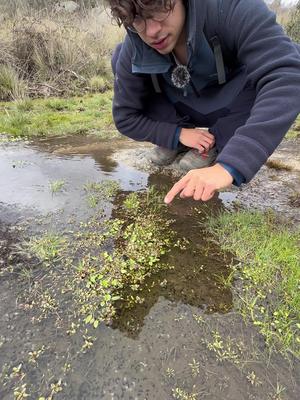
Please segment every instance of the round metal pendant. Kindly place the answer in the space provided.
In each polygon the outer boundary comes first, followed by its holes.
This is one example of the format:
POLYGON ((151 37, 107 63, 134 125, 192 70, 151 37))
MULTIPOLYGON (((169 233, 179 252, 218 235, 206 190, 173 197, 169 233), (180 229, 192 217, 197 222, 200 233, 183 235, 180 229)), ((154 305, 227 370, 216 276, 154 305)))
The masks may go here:
POLYGON ((183 89, 190 83, 191 77, 187 67, 184 65, 177 65, 173 70, 171 76, 172 83, 173 83, 176 88, 183 89))

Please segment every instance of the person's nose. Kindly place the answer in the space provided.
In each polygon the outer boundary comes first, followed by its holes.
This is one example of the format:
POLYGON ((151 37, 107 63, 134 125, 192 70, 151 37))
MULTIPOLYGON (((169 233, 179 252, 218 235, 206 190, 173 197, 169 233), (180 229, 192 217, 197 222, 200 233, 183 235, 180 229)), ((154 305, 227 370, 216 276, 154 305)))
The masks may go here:
POLYGON ((147 19, 146 22, 146 28, 145 32, 148 37, 152 38, 156 38, 161 29, 161 23, 157 21, 151 19, 147 19))

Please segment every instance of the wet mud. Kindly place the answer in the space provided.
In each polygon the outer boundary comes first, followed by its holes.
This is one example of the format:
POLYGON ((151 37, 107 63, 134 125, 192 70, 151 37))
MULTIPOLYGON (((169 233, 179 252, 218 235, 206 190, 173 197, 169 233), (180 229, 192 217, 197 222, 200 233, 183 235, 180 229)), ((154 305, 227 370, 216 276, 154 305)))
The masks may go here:
MULTIPOLYGON (((300 226, 300 209, 299 205, 300 191, 300 137, 292 139, 284 140, 269 159, 273 163, 268 166, 263 166, 250 183, 239 188, 233 186, 230 190, 221 192, 218 196, 228 208, 237 205, 241 207, 261 210, 265 211, 269 209, 274 210, 277 214, 281 214, 286 220, 290 220, 293 226, 300 226)), ((169 166, 163 168, 155 167, 151 162, 147 162, 147 156, 153 147, 146 146, 142 148, 121 149, 112 156, 115 160, 119 160, 127 165, 131 165, 141 171, 154 171, 174 178, 174 181, 183 175, 178 165, 179 157, 169 166)))
MULTIPOLYGON (((47 297, 55 276, 60 273, 59 260, 54 271, 27 252, 23 244, 32 238, 50 231, 56 233, 75 231, 95 216, 96 210, 87 200, 85 186, 90 182, 117 181, 120 187, 119 198, 132 191, 145 191, 151 184, 164 193, 176 179, 173 173, 162 174, 160 170, 138 168, 127 161, 135 155, 141 156, 149 147, 134 147, 131 141, 99 142, 96 138, 76 137, 48 139, 27 143, 1 143, 0 242, 0 399, 19 399, 141 400, 196 399, 297 399, 300 389, 300 362, 291 356, 283 356, 267 347, 263 338, 254 327, 245 323, 235 308, 233 295, 230 288, 224 284, 234 257, 222 252, 217 244, 213 243, 201 224, 207 213, 213 213, 239 199, 239 191, 222 193, 207 204, 197 204, 177 199, 168 209, 168 217, 173 221, 171 226, 178 237, 186 239, 185 246, 179 246, 161 259, 174 267, 146 277, 139 295, 142 301, 129 307, 121 301, 113 319, 109 325, 101 323, 96 329, 83 323, 74 312, 73 298, 69 291, 62 292, 55 298, 47 297), (44 290, 41 304, 34 304, 34 292, 44 290), (41 309, 46 312, 43 318, 39 318, 41 309), (64 182, 55 187, 54 182, 64 182)), ((101 200, 99 218, 113 220, 118 214, 119 201, 116 197, 101 200)), ((296 188, 293 182, 291 191, 296 188)), ((126 287, 127 295, 131 289, 126 287)))

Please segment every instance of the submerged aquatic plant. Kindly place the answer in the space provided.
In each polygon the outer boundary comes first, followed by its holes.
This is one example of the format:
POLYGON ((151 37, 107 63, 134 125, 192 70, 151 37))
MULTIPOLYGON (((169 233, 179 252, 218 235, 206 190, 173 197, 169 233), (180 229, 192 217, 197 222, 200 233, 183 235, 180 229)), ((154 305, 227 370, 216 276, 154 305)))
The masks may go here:
MULTIPOLYGON (((52 280, 57 280, 65 287, 61 290, 72 292, 74 311, 82 320, 96 328, 101 321, 110 321, 115 314, 116 302, 121 301, 130 305, 143 300, 138 298, 138 292, 142 287, 145 278, 156 272, 170 267, 162 262, 162 258, 178 241, 172 239, 174 234, 170 228, 171 221, 166 218, 165 210, 156 191, 151 190, 148 192, 131 194, 123 198, 113 218, 108 220, 104 219, 100 211, 88 221, 80 224, 79 229, 62 235, 48 233, 41 237, 32 238, 27 245, 28 250, 47 266, 54 266, 50 271, 53 275, 52 280), (126 293, 126 289, 130 289, 130 295, 126 293), (60 280, 66 274, 65 281, 60 280)), ((118 192, 119 183, 112 182, 89 183, 84 188, 96 196, 111 196, 118 192)), ((44 304, 47 310, 41 310, 43 315, 58 307, 51 299, 56 299, 54 286, 47 294, 47 298, 41 295, 42 291, 37 293, 38 298, 35 303, 44 304)))
POLYGON ((61 191, 65 184, 65 181, 63 180, 56 180, 49 183, 51 193, 54 194, 60 191, 61 191))
POLYGON ((90 207, 94 208, 102 201, 108 201, 112 199, 117 193, 120 189, 120 185, 119 182, 111 180, 104 180, 100 182, 89 182, 84 185, 84 189, 87 195, 87 200, 90 207))

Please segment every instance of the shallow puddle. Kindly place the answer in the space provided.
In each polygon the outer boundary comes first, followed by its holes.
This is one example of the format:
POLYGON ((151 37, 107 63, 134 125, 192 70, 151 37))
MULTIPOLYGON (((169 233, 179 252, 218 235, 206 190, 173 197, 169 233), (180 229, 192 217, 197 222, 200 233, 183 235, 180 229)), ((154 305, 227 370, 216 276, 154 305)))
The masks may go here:
MULTIPOLYGON (((109 159, 112 144, 106 144, 102 146, 96 143, 86 143, 85 137, 79 137, 79 143, 69 138, 73 146, 64 146, 65 138, 46 141, 38 141, 28 144, 18 143, 2 145, 0 161, 1 179, 0 203, 34 209, 39 213, 53 212, 61 210, 70 215, 76 211, 82 218, 87 209, 84 203, 84 185, 90 182, 97 182, 108 179, 120 182, 121 189, 126 191, 146 188, 148 175, 114 162, 109 159)), ((114 146, 122 146, 122 141, 114 143, 114 146)))
MULTIPOLYGON (((42 235, 48 231, 73 233, 83 223, 87 223, 101 209, 99 218, 115 218, 118 214, 119 198, 131 191, 144 190, 151 185, 164 192, 171 185, 170 178, 159 175, 149 175, 112 160, 110 156, 115 149, 133 146, 129 141, 99 142, 95 138, 73 137, 42 140, 27 144, 20 142, 0 145, 1 188, 0 193, 0 370, 0 399, 37 399, 136 400, 257 399, 297 399, 300 388, 300 366, 298 360, 284 358, 275 352, 269 352, 263 339, 254 327, 245 324, 235 309, 231 291, 225 282, 230 272, 231 255, 222 253, 200 224, 206 213, 216 212, 235 197, 228 191, 204 205, 177 200, 168 209, 168 217, 173 221, 171 226, 178 238, 186 238, 185 246, 179 246, 164 256, 161 261, 174 266, 146 278, 138 294, 141 301, 130 306, 120 302, 116 315, 109 325, 101 324, 95 329, 89 325, 82 324, 74 311, 72 293, 66 290, 59 298, 47 298, 47 288, 51 289, 52 272, 21 251, 23 240, 33 235, 42 235), (119 196, 99 199, 88 195, 87 185, 105 181, 118 181, 120 188, 119 196), (44 281, 41 306, 47 316, 39 320, 36 308, 31 306, 30 294, 36 291, 36 282, 44 281), (51 301, 59 303, 60 307, 55 308, 51 301)), ((130 288, 123 289, 130 296, 130 288)))

